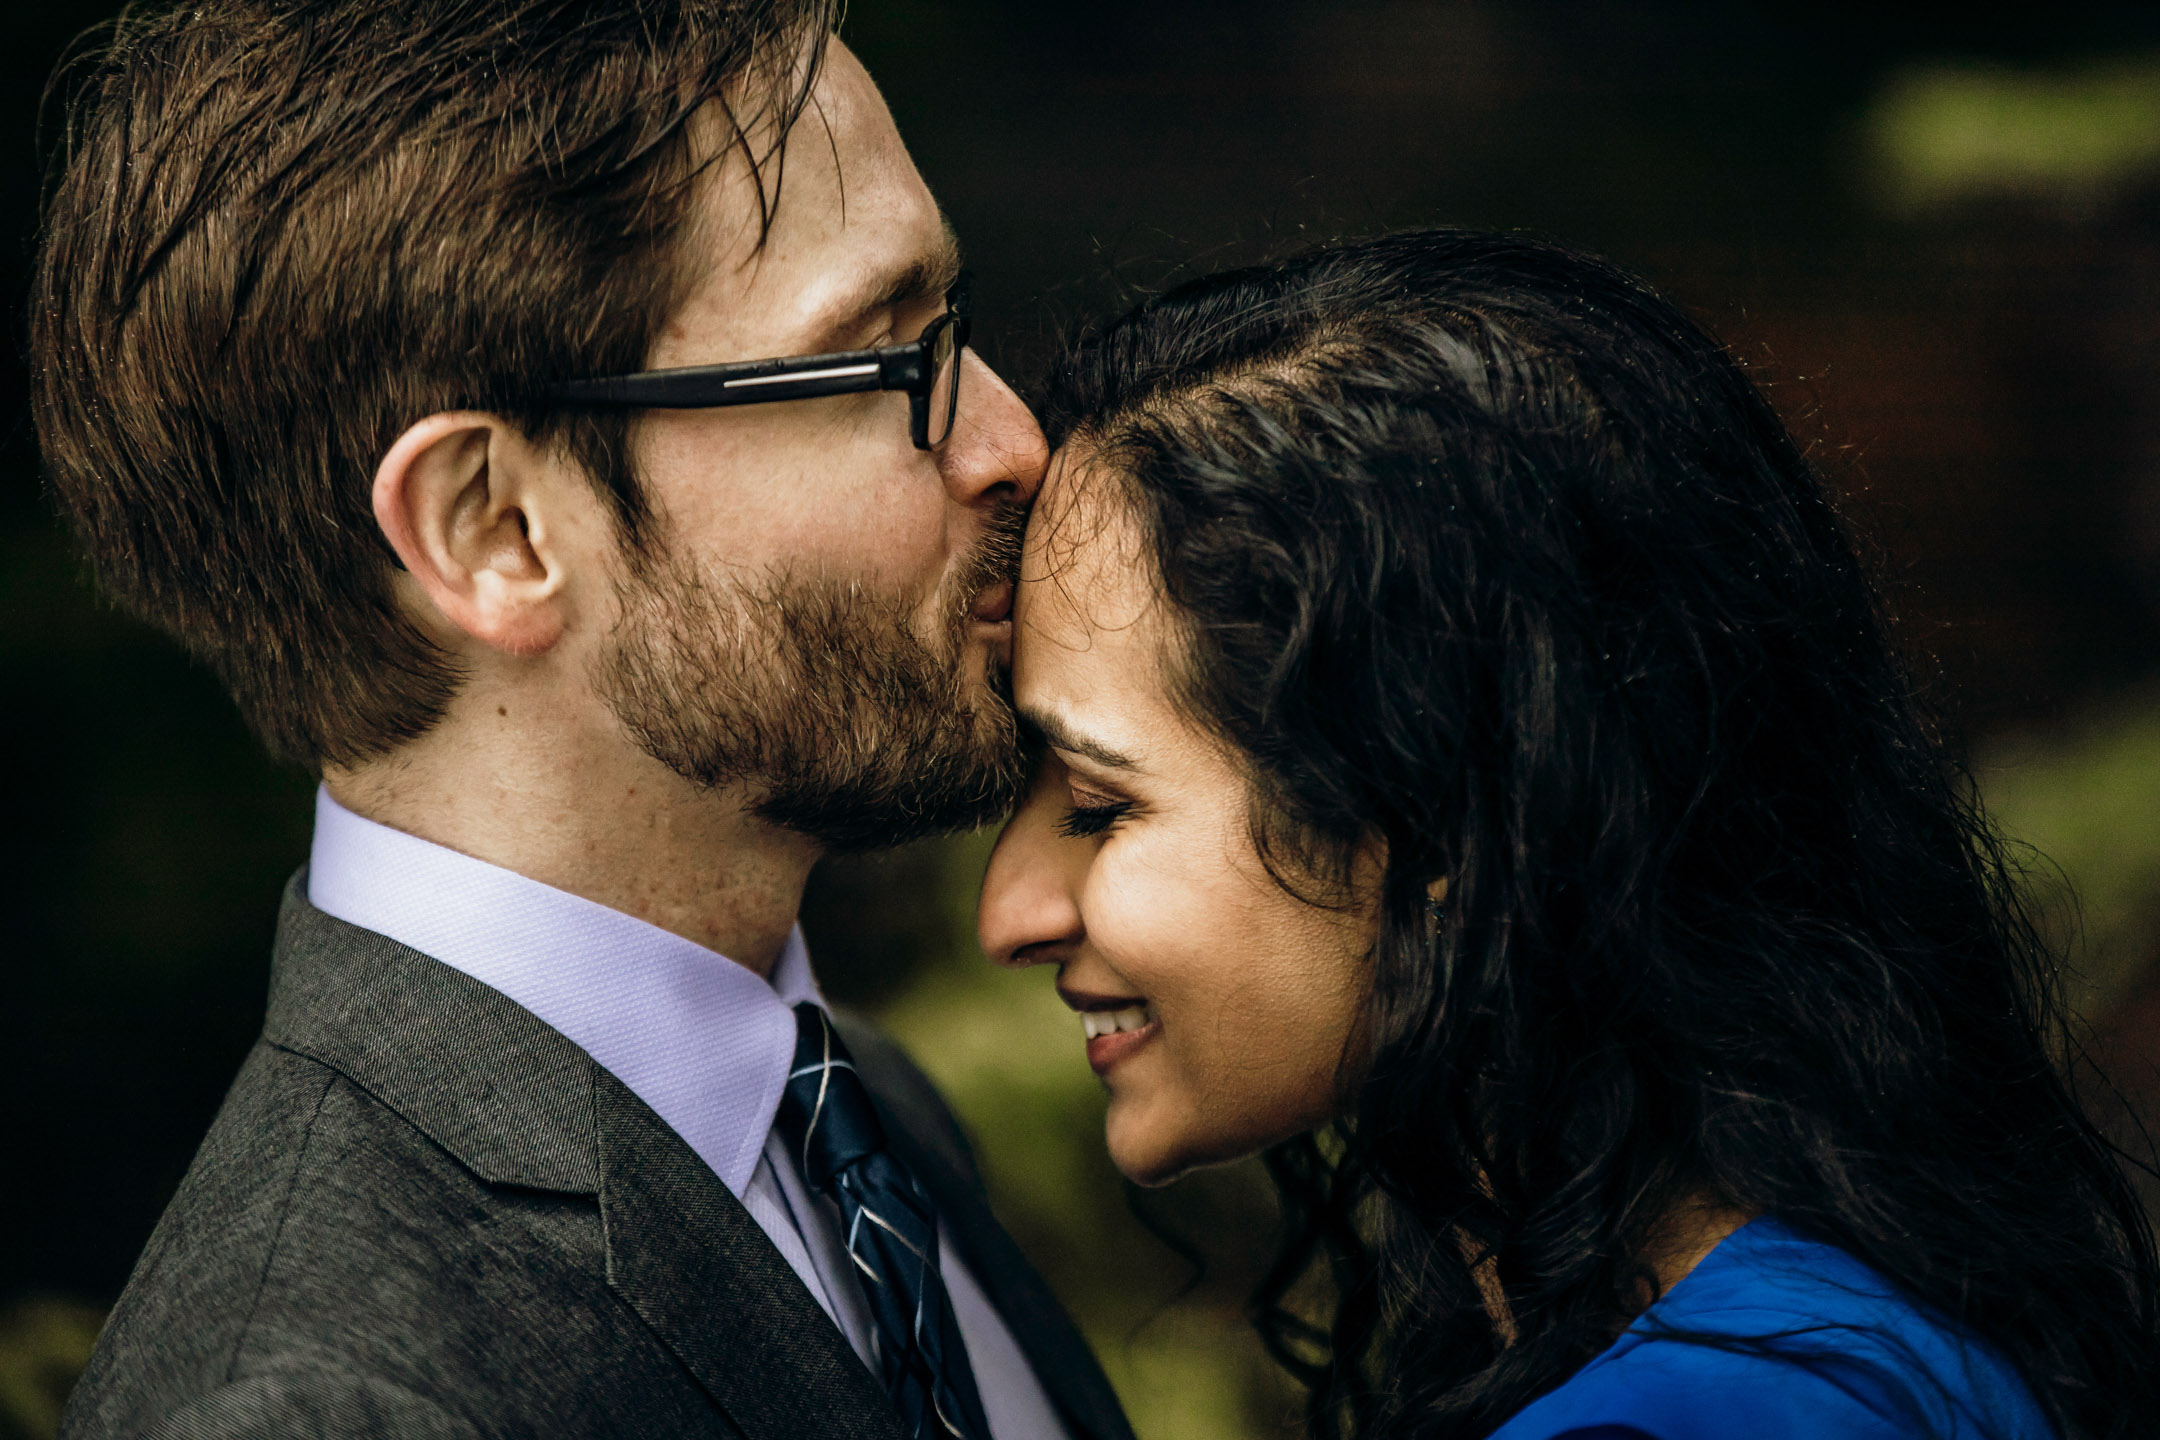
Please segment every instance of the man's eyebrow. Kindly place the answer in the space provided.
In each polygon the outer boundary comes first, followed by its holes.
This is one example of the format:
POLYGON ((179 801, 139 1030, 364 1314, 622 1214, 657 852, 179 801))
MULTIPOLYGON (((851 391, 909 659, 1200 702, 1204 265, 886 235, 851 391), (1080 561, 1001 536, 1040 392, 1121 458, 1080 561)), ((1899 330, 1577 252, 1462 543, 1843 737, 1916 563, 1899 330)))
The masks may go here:
POLYGON ((919 256, 883 276, 873 279, 860 300, 844 301, 828 313, 829 319, 815 330, 813 345, 818 350, 830 349, 862 330, 872 317, 890 310, 913 309, 928 301, 941 300, 960 276, 961 255, 957 237, 949 221, 941 217, 942 235, 937 250, 919 256))
POLYGON ((898 271, 863 308, 867 312, 911 306, 927 300, 942 299, 958 279, 961 269, 961 254, 956 234, 947 220, 943 225, 942 242, 934 254, 918 257, 898 271))
POLYGON ((1118 769, 1139 769, 1134 761, 1120 752, 1088 737, 1075 733, 1060 716, 1039 709, 1021 708, 1018 717, 1031 736, 1056 749, 1085 757, 1107 768, 1118 769))

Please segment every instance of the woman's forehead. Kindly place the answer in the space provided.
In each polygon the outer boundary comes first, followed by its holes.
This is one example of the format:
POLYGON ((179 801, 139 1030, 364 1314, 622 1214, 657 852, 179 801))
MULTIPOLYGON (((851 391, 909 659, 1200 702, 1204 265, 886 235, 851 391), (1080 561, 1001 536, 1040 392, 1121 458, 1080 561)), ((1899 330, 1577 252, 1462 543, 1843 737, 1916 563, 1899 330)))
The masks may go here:
POLYGON ((1158 588, 1123 477, 1102 474, 1098 465, 1054 464, 1030 519, 1015 606, 1013 685, 1018 702, 1121 731, 1168 707, 1163 691, 1165 638, 1158 588))
POLYGON ((1102 632, 1122 634, 1148 622, 1158 607, 1158 590, 1141 527, 1133 511, 1127 481, 1097 460, 1067 459, 1070 446, 1055 459, 1029 518, 1023 553, 1019 601, 1026 612, 1020 626, 1057 633, 1069 642, 1102 632))

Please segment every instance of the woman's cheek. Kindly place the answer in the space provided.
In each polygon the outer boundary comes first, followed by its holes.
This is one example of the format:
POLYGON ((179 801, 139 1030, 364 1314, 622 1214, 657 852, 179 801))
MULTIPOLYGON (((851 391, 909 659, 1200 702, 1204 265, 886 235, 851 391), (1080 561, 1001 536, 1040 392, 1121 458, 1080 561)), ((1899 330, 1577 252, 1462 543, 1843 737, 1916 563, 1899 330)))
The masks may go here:
POLYGON ((1183 945, 1193 903, 1193 887, 1175 866, 1174 847, 1165 846, 1152 834, 1115 834, 1101 848, 1088 875, 1084 894, 1088 932, 1093 947, 1125 981, 1151 1001, 1176 990, 1184 964, 1183 945))
POLYGON ((1092 949, 1131 991, 1147 999, 1163 1029, 1155 1048, 1170 1053, 1160 1058, 1170 1063, 1142 1067, 1160 1085, 1188 1067, 1189 1050, 1204 1017, 1216 1007, 1209 995, 1208 958, 1215 948, 1207 931, 1201 885, 1179 865, 1174 844, 1157 844, 1152 836, 1119 836, 1103 848, 1088 878, 1086 901, 1089 907, 1088 932, 1092 949))

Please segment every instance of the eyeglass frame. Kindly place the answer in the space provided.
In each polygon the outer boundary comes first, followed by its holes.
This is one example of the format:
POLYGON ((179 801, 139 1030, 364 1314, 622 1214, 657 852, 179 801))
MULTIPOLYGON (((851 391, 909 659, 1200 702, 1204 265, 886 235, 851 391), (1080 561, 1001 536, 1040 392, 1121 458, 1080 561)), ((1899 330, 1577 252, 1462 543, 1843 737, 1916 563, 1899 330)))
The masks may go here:
POLYGON ((562 404, 637 409, 701 409, 806 399, 854 393, 901 391, 910 398, 910 435, 916 449, 930 452, 946 441, 956 423, 961 360, 971 336, 972 274, 963 270, 946 292, 946 308, 915 340, 891 346, 591 377, 555 383, 541 392, 548 401, 562 404), (931 359, 947 328, 953 338, 949 404, 944 432, 934 440, 929 437, 930 402, 939 371, 931 359))

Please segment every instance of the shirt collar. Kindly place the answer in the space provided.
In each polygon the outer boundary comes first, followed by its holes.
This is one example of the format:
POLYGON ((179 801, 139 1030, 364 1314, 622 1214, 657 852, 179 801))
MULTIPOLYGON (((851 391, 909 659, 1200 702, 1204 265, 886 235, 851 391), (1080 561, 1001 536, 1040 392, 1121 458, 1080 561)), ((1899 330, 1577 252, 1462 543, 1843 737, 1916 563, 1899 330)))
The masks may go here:
POLYGON ((776 1113, 796 1043, 792 1005, 804 999, 822 1005, 799 926, 791 933, 768 981, 714 951, 631 916, 356 815, 319 788, 308 881, 309 902, 332 916, 398 941, 498 990, 570 1039, 654 1110, 740 1198, 750 1181, 776 1113))

